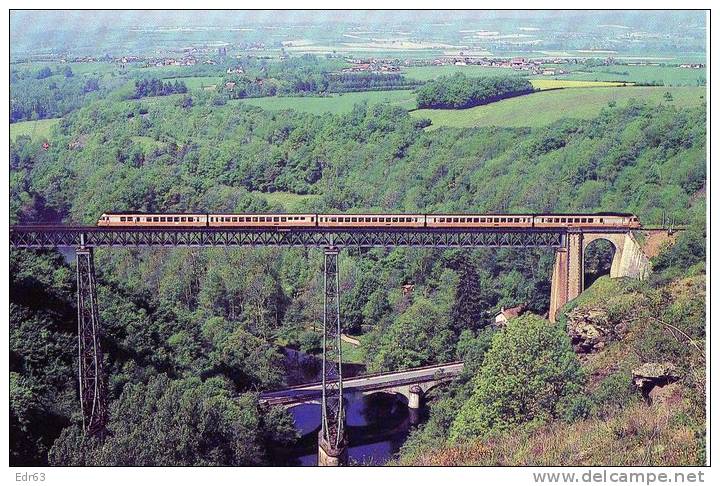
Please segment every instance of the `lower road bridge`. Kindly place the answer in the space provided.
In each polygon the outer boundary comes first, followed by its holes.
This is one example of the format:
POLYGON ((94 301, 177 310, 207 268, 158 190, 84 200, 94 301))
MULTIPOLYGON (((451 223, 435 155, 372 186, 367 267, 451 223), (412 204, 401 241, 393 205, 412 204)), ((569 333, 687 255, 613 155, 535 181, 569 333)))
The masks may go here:
MULTIPOLYGON (((369 374, 343 379, 342 383, 343 391, 348 393, 359 392, 369 394, 381 392, 398 394, 403 396, 407 399, 409 409, 419 409, 422 405, 422 398, 429 390, 442 383, 450 381, 462 372, 464 366, 464 362, 452 362, 409 369, 400 371, 369 374)), ((315 382, 295 386, 280 390, 262 393, 260 397, 261 404, 279 406, 289 409, 302 404, 314 403, 321 404, 323 386, 323 382, 315 382)))

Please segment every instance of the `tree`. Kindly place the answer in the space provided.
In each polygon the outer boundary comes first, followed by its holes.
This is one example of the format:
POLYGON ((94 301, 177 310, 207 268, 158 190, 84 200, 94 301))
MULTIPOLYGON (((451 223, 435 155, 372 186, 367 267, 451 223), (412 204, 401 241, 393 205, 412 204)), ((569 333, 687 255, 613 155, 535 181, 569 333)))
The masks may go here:
POLYGON ((119 399, 113 403, 110 414, 109 433, 104 442, 88 440, 83 445, 82 434, 77 426, 66 428, 50 450, 50 463, 54 465, 149 466, 244 466, 265 464, 267 460, 267 442, 281 437, 290 437, 291 421, 287 413, 272 412, 272 422, 264 419, 257 405, 257 397, 252 394, 244 394, 238 397, 233 396, 232 387, 222 378, 212 378, 203 382, 198 377, 172 381, 165 375, 158 375, 141 384, 127 385, 119 399))
POLYGON ((36 76, 37 79, 44 79, 49 77, 52 76, 52 70, 48 67, 46 66, 39 70, 39 71, 36 76))
POLYGON ((480 277, 473 263, 469 258, 466 254, 457 261, 459 280, 457 287, 455 302, 452 312, 452 326, 457 336, 464 330, 476 330, 482 328, 486 323, 485 316, 491 304, 484 297, 480 283, 480 277))
POLYGON ((458 109, 467 108, 533 92, 534 88, 526 78, 519 76, 506 76, 469 78, 460 72, 452 76, 442 76, 423 85, 417 91, 417 103, 419 108, 443 108, 458 109))
POLYGON ((569 339, 562 329, 534 315, 528 314, 519 318, 512 319, 505 328, 494 336, 480 373, 474 378, 474 391, 471 397, 462 407, 452 427, 450 437, 454 440, 483 437, 515 427, 541 423, 561 415, 562 406, 578 394, 583 377, 579 363, 572 350, 569 339))

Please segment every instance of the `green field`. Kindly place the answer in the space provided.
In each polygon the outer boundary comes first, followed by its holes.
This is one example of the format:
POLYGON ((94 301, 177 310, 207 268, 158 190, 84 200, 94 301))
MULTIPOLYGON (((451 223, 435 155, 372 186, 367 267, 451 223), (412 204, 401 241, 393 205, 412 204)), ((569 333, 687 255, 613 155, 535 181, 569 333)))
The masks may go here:
MULTIPOLYGON (((706 80, 706 69, 692 69, 661 65, 655 66, 645 65, 641 66, 625 65, 617 65, 590 67, 585 67, 581 65, 564 65, 549 65, 572 72, 557 77, 564 79, 583 81, 611 81, 631 83, 659 83, 669 86, 696 86, 704 84, 706 80)), ((431 80, 443 75, 450 75, 459 72, 471 77, 483 77, 488 76, 511 75, 527 76, 529 72, 505 68, 470 65, 466 66, 448 65, 450 66, 423 66, 406 68, 402 71, 407 77, 421 81, 431 80)))
POLYGON ((366 101, 370 104, 382 102, 387 102, 409 110, 416 107, 416 99, 412 90, 397 90, 395 91, 374 91, 339 94, 325 97, 274 97, 252 98, 232 101, 253 105, 269 111, 276 111, 292 109, 302 112, 317 114, 328 113, 348 113, 355 104, 366 101))
POLYGON ((444 66, 423 66, 411 67, 401 70, 406 77, 421 81, 427 81, 445 75, 451 75, 457 73, 462 73, 470 77, 480 77, 510 75, 526 75, 528 72, 516 70, 510 68, 481 66, 475 65, 464 66, 450 65, 444 66))
POLYGON ((626 83, 616 82, 594 81, 585 81, 561 79, 550 79, 545 78, 541 79, 531 79, 530 81, 533 87, 540 90, 567 88, 578 88, 601 87, 615 87, 624 86, 626 83))
POLYGON ((194 77, 178 77, 163 79, 164 82, 171 82, 180 81, 184 83, 190 90, 203 88, 214 87, 218 83, 222 81, 223 77, 221 76, 198 76, 194 77))
POLYGON ((560 76, 566 79, 594 81, 619 81, 641 83, 661 83, 667 86, 693 86, 704 85, 706 81, 706 69, 697 69, 681 68, 677 66, 643 66, 613 65, 593 68, 584 68, 580 67, 568 74, 560 76))
POLYGON ((412 115, 419 118, 429 118, 433 123, 428 129, 443 127, 473 127, 486 126, 531 127, 544 126, 560 119, 569 117, 582 118, 592 118, 611 102, 619 104, 635 98, 653 103, 674 104, 681 106, 698 105, 705 102, 705 88, 630 87, 612 88, 593 87, 589 88, 563 89, 539 92, 524 96, 504 100, 487 105, 461 110, 431 110, 425 109, 413 111, 412 115), (666 101, 665 96, 666 91, 672 95, 672 101, 666 101))
POLYGON ((19 135, 27 135, 34 139, 38 139, 47 138, 50 134, 51 130, 56 126, 61 118, 52 118, 43 120, 19 122, 10 124, 10 136, 11 140, 15 140, 19 135))

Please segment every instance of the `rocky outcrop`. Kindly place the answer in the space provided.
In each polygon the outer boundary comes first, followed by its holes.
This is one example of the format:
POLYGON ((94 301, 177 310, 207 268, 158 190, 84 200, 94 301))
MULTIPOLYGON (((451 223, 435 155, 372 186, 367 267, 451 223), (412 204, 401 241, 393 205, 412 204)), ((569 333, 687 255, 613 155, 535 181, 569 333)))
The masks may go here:
POLYGON ((610 322, 606 311, 598 309, 583 309, 579 308, 573 310, 567 314, 567 327, 569 336, 574 349, 576 353, 585 354, 594 353, 604 349, 609 342, 617 340, 623 336, 627 329, 624 323, 614 324, 610 322))
POLYGON ((653 401, 661 400, 672 395, 672 388, 664 390, 660 390, 679 380, 680 376, 674 364, 669 362, 664 362, 660 363, 654 362, 645 363, 633 370, 633 381, 636 386, 648 400, 653 401))

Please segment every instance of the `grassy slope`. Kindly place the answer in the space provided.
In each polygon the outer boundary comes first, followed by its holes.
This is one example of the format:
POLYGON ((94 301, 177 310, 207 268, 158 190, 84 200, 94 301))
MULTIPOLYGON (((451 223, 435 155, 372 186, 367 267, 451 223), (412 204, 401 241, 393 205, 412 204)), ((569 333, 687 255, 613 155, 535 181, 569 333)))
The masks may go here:
POLYGON ((431 129, 445 126, 454 127, 498 126, 513 127, 544 126, 562 118, 571 117, 588 119, 594 117, 611 101, 621 103, 633 98, 641 99, 653 103, 668 103, 684 106, 704 103, 705 88, 628 87, 616 88, 593 87, 589 88, 565 89, 534 93, 530 95, 513 98, 486 105, 463 110, 415 110, 412 115, 421 118, 428 118, 433 122, 431 129), (665 101, 664 96, 666 92, 672 93, 673 101, 665 101))
POLYGON ((591 419, 579 421, 569 425, 558 423, 529 432, 506 435, 492 442, 479 442, 443 448, 414 457, 403 457, 397 464, 407 466, 556 466, 564 465, 583 466, 659 466, 663 467, 701 465, 703 453, 693 431, 683 424, 687 410, 687 404, 683 403, 673 408, 662 404, 649 407, 641 403, 631 406, 609 420, 591 419))
POLYGON ((10 124, 10 136, 11 140, 15 140, 19 135, 27 135, 36 140, 48 137, 53 128, 58 124, 61 118, 52 118, 42 120, 19 122, 10 124))
MULTIPOLYGON (((557 421, 536 429, 502 434, 495 439, 457 444, 400 456, 396 464, 416 466, 527 466, 588 466, 593 465, 616 466, 682 466, 703 464, 705 454, 701 432, 704 427, 704 398, 699 391, 705 384, 702 362, 698 361, 689 369, 698 369, 697 376, 690 374, 681 381, 677 398, 665 403, 657 403, 650 407, 638 399, 603 419, 594 417, 569 423, 557 421)), ((610 342, 601 352, 583 357, 581 362, 588 379, 586 393, 595 390, 603 379, 614 373, 623 373, 629 386, 631 380, 630 371, 642 363, 637 351, 648 352, 646 338, 658 324, 646 319, 631 320, 635 312, 648 306, 639 283, 628 279, 612 279, 602 276, 585 292, 563 308, 559 322, 564 323, 566 314, 573 309, 601 309, 613 316, 620 316, 629 328, 621 340, 610 342)), ((688 303, 705 300, 705 274, 675 280, 665 287, 673 299, 666 309, 689 309, 688 303)), ((692 359, 700 358, 691 350, 692 359)))
POLYGON ((530 81, 533 87, 540 90, 544 90, 564 88, 578 88, 601 87, 614 87, 625 86, 625 83, 600 81, 582 81, 562 79, 552 78, 544 78, 540 79, 531 79, 530 81))
POLYGON ((371 104, 386 101, 407 109, 412 109, 416 106, 415 96, 411 90, 397 90, 393 91, 378 91, 347 93, 324 97, 275 97, 253 98, 235 101, 260 107, 265 110, 276 111, 290 109, 313 114, 330 113, 345 113, 350 111, 355 104, 365 101, 371 104))

